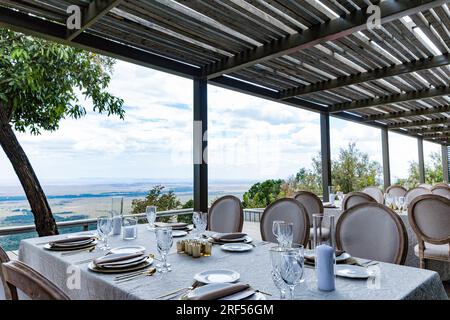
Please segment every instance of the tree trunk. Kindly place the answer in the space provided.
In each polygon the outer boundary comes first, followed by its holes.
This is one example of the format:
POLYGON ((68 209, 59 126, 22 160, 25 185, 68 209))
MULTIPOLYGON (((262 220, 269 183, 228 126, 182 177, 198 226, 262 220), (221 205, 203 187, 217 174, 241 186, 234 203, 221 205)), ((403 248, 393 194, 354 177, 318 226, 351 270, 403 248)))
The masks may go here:
POLYGON ((57 227, 46 197, 29 160, 19 143, 9 122, 9 115, 0 103, 0 144, 10 161, 22 185, 33 213, 37 232, 41 236, 45 236, 58 234, 57 227))

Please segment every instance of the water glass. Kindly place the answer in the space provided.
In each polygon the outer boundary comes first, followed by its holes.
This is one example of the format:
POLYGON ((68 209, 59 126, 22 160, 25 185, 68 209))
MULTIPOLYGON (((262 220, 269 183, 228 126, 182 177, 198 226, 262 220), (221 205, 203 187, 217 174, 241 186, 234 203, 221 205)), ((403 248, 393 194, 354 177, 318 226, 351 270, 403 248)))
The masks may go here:
POLYGON ((154 225, 156 218, 157 207, 155 206, 147 206, 146 209, 146 216, 148 223, 147 229, 150 230, 154 230, 154 225))
POLYGON ((304 281, 304 250, 303 246, 299 245, 294 248, 287 249, 281 253, 280 275, 285 284, 289 287, 290 291, 290 296, 291 300, 294 300, 294 291, 296 286, 300 283, 304 281))
POLYGON ((207 212, 193 212, 193 216, 192 217, 195 228, 197 238, 198 237, 199 237, 206 231, 207 225, 207 212))
POLYGON ((104 245, 99 249, 105 250, 109 250, 110 248, 108 244, 108 237, 112 232, 113 227, 112 222, 112 218, 109 216, 102 216, 97 219, 97 223, 98 229, 100 235, 104 240, 104 245))
POLYGON ((396 205, 397 207, 400 212, 401 213, 407 209, 405 208, 406 204, 405 197, 397 197, 396 200, 396 205))
POLYGON ((279 220, 274 220, 272 224, 272 232, 277 241, 278 242, 279 242, 280 234, 280 225, 285 223, 285 221, 279 220))
POLYGON ((342 191, 338 191, 336 194, 337 200, 338 198, 339 206, 342 207, 342 203, 344 198, 344 193, 342 191))
POLYGON ((385 196, 385 205, 388 207, 392 209, 394 204, 395 199, 394 198, 391 194, 386 193, 385 196))
POLYGON ((161 264, 157 265, 159 272, 163 273, 170 272, 171 270, 170 266, 167 262, 167 255, 169 251, 173 244, 172 228, 168 227, 163 228, 156 228, 156 232, 157 248, 161 256, 162 262, 161 264))
POLYGON ((272 279, 276 287, 279 289, 280 293, 280 299, 285 299, 285 296, 287 287, 281 276, 280 272, 281 260, 281 253, 285 251, 286 250, 279 246, 275 246, 271 248, 270 249, 270 253, 272 269, 271 272, 272 279))
POLYGON ((289 223, 285 222, 279 225, 279 231, 280 235, 279 236, 279 243, 282 248, 289 248, 292 246, 293 240, 293 223, 289 223))
POLYGON ((137 238, 138 230, 137 228, 138 224, 138 219, 134 217, 128 217, 123 219, 123 225, 122 229, 123 229, 122 235, 123 233, 123 240, 133 240, 137 238))

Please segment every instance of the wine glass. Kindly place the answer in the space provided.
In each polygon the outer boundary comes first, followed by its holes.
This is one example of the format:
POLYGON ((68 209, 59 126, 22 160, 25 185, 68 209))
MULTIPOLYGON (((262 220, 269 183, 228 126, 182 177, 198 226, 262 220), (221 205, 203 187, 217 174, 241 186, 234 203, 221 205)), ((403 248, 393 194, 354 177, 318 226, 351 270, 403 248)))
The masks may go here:
POLYGON ((205 212, 195 212, 193 213, 193 217, 192 219, 195 227, 196 233, 196 237, 201 237, 202 234, 206 231, 207 225, 207 213, 205 212))
POLYGON ((393 207, 394 198, 393 197, 391 194, 386 193, 385 196, 385 205, 390 208, 392 209, 393 207))
POLYGON ((164 228, 156 228, 156 232, 157 248, 161 256, 162 262, 163 263, 158 266, 160 267, 158 271, 162 273, 170 272, 171 270, 170 266, 167 262, 167 255, 169 251, 173 244, 173 241, 172 230, 169 226, 164 228))
POLYGON ((276 287, 279 289, 280 293, 280 299, 285 299, 285 296, 287 287, 285 283, 280 274, 281 257, 281 253, 285 251, 284 249, 279 246, 275 246, 271 248, 270 249, 270 253, 272 269, 271 272, 272 279, 276 287))
POLYGON ((342 202, 344 198, 344 193, 342 191, 338 191, 336 194, 339 204, 340 207, 342 207, 342 202))
POLYGON ((279 241, 280 243, 280 235, 281 237, 280 230, 280 225, 284 223, 285 223, 285 221, 279 220, 274 220, 272 224, 272 232, 276 239, 278 243, 279 241))
POLYGON ((157 207, 155 206, 147 206, 146 209, 146 215, 148 223, 147 229, 150 230, 154 230, 154 225, 156 218, 156 213, 157 207))
POLYGON ((293 223, 287 223, 285 222, 279 225, 280 235, 279 241, 282 248, 290 248, 292 244, 293 240, 293 223))
POLYGON ((282 259, 281 257, 280 272, 281 277, 290 290, 290 294, 291 300, 294 300, 294 292, 295 288, 299 283, 303 282, 304 268, 304 251, 303 246, 299 245, 295 248, 287 249, 281 253, 282 259))
POLYGON ((397 207, 400 211, 401 214, 405 209, 405 203, 406 205, 405 197, 397 197, 396 199, 396 203, 397 207))
POLYGON ((104 240, 104 245, 99 249, 103 250, 107 250, 111 248, 108 244, 108 236, 111 234, 113 226, 112 222, 112 218, 108 216, 103 216, 98 218, 97 223, 98 231, 100 235, 104 240))

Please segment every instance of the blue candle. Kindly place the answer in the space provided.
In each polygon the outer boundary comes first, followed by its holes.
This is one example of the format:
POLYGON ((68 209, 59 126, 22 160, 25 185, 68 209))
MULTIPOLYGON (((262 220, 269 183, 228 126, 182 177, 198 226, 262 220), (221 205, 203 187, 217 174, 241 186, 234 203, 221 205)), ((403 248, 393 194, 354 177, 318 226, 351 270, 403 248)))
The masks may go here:
POLYGON ((317 247, 315 251, 317 283, 319 290, 324 291, 331 291, 335 290, 335 280, 334 267, 335 259, 334 254, 335 254, 334 250, 330 245, 322 244, 317 247))

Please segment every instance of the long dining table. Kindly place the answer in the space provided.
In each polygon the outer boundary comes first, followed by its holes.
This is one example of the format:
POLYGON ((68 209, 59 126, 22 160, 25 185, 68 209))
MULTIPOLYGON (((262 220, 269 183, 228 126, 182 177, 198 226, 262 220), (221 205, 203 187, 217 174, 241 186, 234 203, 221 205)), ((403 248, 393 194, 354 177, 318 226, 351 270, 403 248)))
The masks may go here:
MULTIPOLYGON (((96 273, 88 269, 88 262, 106 253, 97 248, 92 252, 85 251, 70 255, 44 249, 44 245, 49 241, 65 238, 67 234, 49 237, 45 237, 22 240, 20 245, 19 259, 34 268, 63 290, 71 299, 118 299, 155 299, 174 290, 191 287, 195 273, 213 269, 229 269, 237 271, 240 275, 240 281, 249 284, 256 289, 269 294, 268 299, 279 299, 278 290, 273 283, 270 273, 271 267, 269 249, 275 244, 256 240, 251 251, 239 253, 223 251, 219 245, 213 245, 212 256, 195 258, 176 252, 176 241, 184 238, 174 238, 174 243, 168 256, 168 262, 172 264, 172 271, 168 273, 158 273, 121 283, 114 282, 115 275, 96 273)), ((333 300, 388 300, 411 299, 448 299, 438 274, 432 271, 384 263, 379 263, 369 267, 374 275, 368 279, 362 280, 336 277, 336 291, 326 292, 319 291, 316 286, 314 268, 305 267, 304 282, 298 285, 295 291, 295 299, 308 300, 312 299, 333 300)), ((146 253, 157 255, 155 232, 147 230, 146 225, 138 225, 138 238, 134 240, 122 240, 122 236, 110 236, 110 246, 140 245, 146 247, 146 253)), ((247 227, 244 222, 244 232, 247 227)))

